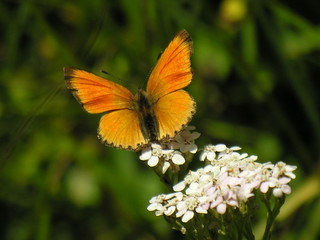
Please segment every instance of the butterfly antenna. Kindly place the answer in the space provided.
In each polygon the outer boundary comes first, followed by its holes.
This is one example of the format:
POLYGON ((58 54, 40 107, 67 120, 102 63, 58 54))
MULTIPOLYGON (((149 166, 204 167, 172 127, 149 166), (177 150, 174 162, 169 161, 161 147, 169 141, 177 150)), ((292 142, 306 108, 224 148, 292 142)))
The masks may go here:
POLYGON ((153 69, 152 67, 150 71, 149 69, 149 71, 146 78, 144 79, 143 84, 145 87, 147 83, 152 71, 155 66, 157 62, 160 58, 163 52, 162 50, 158 55, 155 63, 154 64, 153 69))
POLYGON ((121 83, 121 85, 125 86, 130 87, 130 89, 134 90, 138 90, 136 86, 133 84, 123 80, 120 78, 104 70, 99 70, 103 73, 111 77, 114 81, 115 82, 121 83))
POLYGON ((159 60, 163 52, 162 50, 158 55, 157 60, 159 60))
POLYGON ((101 70, 101 72, 112 77, 114 77, 112 74, 104 70, 101 70))
POLYGON ((100 71, 108 76, 110 76, 110 77, 114 82, 118 82, 122 84, 123 85, 128 85, 128 83, 116 76, 104 70, 100 70, 100 71))
POLYGON ((39 113, 46 104, 47 104, 54 99, 57 94, 62 90, 62 83, 61 85, 57 87, 54 91, 50 91, 50 92, 28 115, 28 117, 24 119, 19 123, 18 124, 9 135, 9 139, 7 145, 2 149, 4 149, 0 159, 0 168, 3 167, 6 162, 10 157, 13 151, 18 144, 21 140, 23 136, 34 122, 39 113))

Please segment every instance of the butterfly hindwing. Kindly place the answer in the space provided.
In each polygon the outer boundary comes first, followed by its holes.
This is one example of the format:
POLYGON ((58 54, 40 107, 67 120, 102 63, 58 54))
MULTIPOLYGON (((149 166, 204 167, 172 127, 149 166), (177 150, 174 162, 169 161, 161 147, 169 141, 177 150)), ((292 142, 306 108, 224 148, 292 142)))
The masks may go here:
POLYGON ((108 145, 114 146, 114 147, 127 149, 134 150, 139 150, 139 148, 147 143, 147 142, 143 135, 141 130, 140 125, 138 114, 136 111, 128 109, 121 109, 123 110, 114 111, 110 113, 104 115, 100 120, 98 132, 99 138, 108 145))
POLYGON ((182 90, 176 91, 161 97, 154 106, 154 110, 156 117, 158 121, 159 129, 159 139, 167 138, 167 137, 171 138, 175 136, 177 132, 183 129, 183 127, 187 125, 190 120, 191 120, 192 116, 196 110, 196 106, 193 99, 186 91, 182 90))

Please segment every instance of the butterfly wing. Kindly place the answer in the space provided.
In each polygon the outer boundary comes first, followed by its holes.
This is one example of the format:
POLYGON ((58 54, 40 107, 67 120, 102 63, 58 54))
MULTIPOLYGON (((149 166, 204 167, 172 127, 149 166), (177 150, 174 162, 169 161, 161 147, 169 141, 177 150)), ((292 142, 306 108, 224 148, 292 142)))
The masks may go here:
POLYGON ((127 109, 116 111, 106 114, 101 118, 98 131, 99 138, 106 144, 114 147, 138 151, 143 145, 147 145, 147 141, 144 137, 141 131, 138 115, 136 111, 127 109))
POLYGON ((99 137, 104 143, 120 148, 136 150, 142 145, 146 144, 146 141, 143 136, 140 128, 138 114, 133 108, 134 96, 128 89, 118 84, 83 70, 67 67, 69 68, 64 68, 65 78, 67 83, 67 87, 73 91, 73 94, 82 105, 87 112, 92 113, 97 113, 108 112, 101 118, 98 131, 99 137))
POLYGON ((191 82, 192 78, 192 70, 190 66, 190 57, 193 51, 191 38, 185 30, 181 30, 174 38, 169 44, 165 51, 161 55, 156 65, 150 75, 147 85, 147 93, 152 97, 154 102, 163 96, 169 93, 183 88, 187 86, 191 82))
POLYGON ((78 101, 84 108, 87 112, 92 113, 99 113, 106 112, 114 110, 130 108, 131 107, 134 96, 129 90, 122 86, 116 83, 103 78, 91 73, 75 68, 68 67, 64 69, 64 73, 67 86, 72 92, 75 97, 78 101))
POLYGON ((175 136, 177 132, 178 132, 186 126, 191 119, 196 110, 196 106, 193 99, 186 91, 182 90, 177 91, 173 92, 162 97, 158 101, 154 106, 154 110, 156 117, 158 121, 159 129, 159 139, 163 139, 168 137, 171 138, 175 136))
POLYGON ((196 107, 194 100, 187 92, 181 89, 187 86, 192 81, 192 70, 190 66, 190 59, 192 52, 192 41, 188 33, 184 30, 182 30, 173 39, 160 57, 148 80, 147 87, 147 91, 154 105, 154 112, 158 121, 159 129, 159 140, 168 137, 172 138, 178 132, 190 121, 195 111, 196 107))

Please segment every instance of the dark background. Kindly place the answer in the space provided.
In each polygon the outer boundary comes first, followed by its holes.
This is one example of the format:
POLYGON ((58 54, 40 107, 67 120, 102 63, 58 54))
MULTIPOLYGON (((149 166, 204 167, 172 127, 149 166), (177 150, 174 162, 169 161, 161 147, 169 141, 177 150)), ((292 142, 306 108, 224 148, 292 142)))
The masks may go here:
MULTIPOLYGON (((241 146, 243 152, 258 155, 260 162, 274 162, 281 161, 298 166, 297 179, 292 182, 293 193, 289 196, 275 225, 274 239, 317 239, 320 230, 319 171, 320 131, 319 100, 320 48, 320 1, 231 0, 217 1, 124 0, 118 1, 70 1, 35 1, 2 0, 0 4, 0 120, 1 151, 0 156, 0 239, 16 240, 33 239, 57 239, 61 240, 78 239, 182 239, 180 234, 172 231, 164 219, 147 211, 148 200, 153 196, 167 191, 152 170, 143 164, 136 153, 104 147, 95 136, 100 116, 87 114, 75 100, 65 86, 62 68, 66 66, 74 66, 99 74, 104 70, 112 74, 111 80, 117 81, 135 91, 144 85, 158 55, 180 29, 187 29, 194 42, 194 53, 192 60, 194 79, 188 89, 197 102, 197 111, 192 122, 202 134, 197 143, 200 148, 207 144, 222 143, 241 146)), ((256 237, 260 236, 265 214, 262 207, 255 225, 256 237)))

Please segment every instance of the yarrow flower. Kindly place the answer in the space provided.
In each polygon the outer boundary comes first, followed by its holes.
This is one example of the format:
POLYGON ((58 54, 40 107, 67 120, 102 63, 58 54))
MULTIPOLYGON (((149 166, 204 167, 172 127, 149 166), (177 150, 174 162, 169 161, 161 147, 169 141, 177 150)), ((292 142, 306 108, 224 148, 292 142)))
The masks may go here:
MULTIPOLYGON (((255 199, 260 196, 268 211, 268 221, 273 222, 281 207, 284 202, 284 196, 291 193, 290 181, 295 178, 294 170, 298 167, 288 165, 283 162, 279 162, 275 164, 257 162, 258 157, 254 155, 250 156, 246 153, 240 153, 241 148, 237 146, 228 147, 224 144, 206 145, 200 155, 200 161, 205 165, 195 171, 188 171, 187 167, 198 149, 195 141, 200 135, 194 127, 188 126, 170 141, 152 144, 141 152, 140 159, 147 162, 155 171, 163 181, 172 187, 174 192, 167 194, 161 194, 152 198, 147 209, 155 212, 155 216, 164 216, 175 228, 188 235, 190 239, 209 239, 213 236, 222 235, 224 239, 233 239, 237 236, 253 236, 250 223, 254 208, 255 199), (185 175, 182 181, 178 182, 178 177, 185 175), (195 221, 191 224, 184 225, 190 221, 195 221), (240 228, 243 233, 237 232, 240 228), (275 201, 271 201, 272 195, 275 201)), ((271 224, 267 224, 265 235, 270 233, 271 224)))
POLYGON ((171 146, 175 149, 179 149, 182 153, 188 152, 193 153, 193 154, 197 152, 198 149, 196 143, 195 145, 195 140, 200 137, 200 133, 198 132, 190 132, 196 129, 195 128, 194 126, 187 126, 183 131, 176 135, 173 142, 171 142, 171 146))
POLYGON ((151 146, 145 147, 147 148, 142 149, 141 154, 139 158, 143 161, 147 161, 147 164, 151 167, 156 167, 160 166, 162 174, 165 174, 168 169, 172 166, 177 166, 185 164, 186 160, 186 156, 185 153, 189 152, 193 154, 197 152, 198 148, 195 143, 195 139, 197 139, 201 134, 197 132, 190 132, 196 128, 192 126, 187 126, 182 132, 178 133, 174 139, 170 141, 161 143, 161 144, 156 143, 152 143, 151 146))
POLYGON ((257 156, 249 156, 245 153, 239 153, 240 147, 233 147, 229 148, 222 144, 206 146, 200 156, 200 161, 207 161, 207 165, 195 171, 190 171, 184 179, 173 187, 174 192, 167 195, 163 194, 150 200, 149 211, 156 211, 156 215, 163 215, 173 217, 177 219, 181 218, 181 222, 185 223, 191 220, 197 214, 207 214, 212 210, 221 215, 225 214, 229 210, 240 208, 245 205, 248 200, 256 195, 259 190, 262 195, 272 190, 273 195, 278 198, 291 193, 291 189, 288 183, 296 177, 293 171, 297 168, 281 162, 275 164, 267 163, 260 163, 256 162, 257 156))

